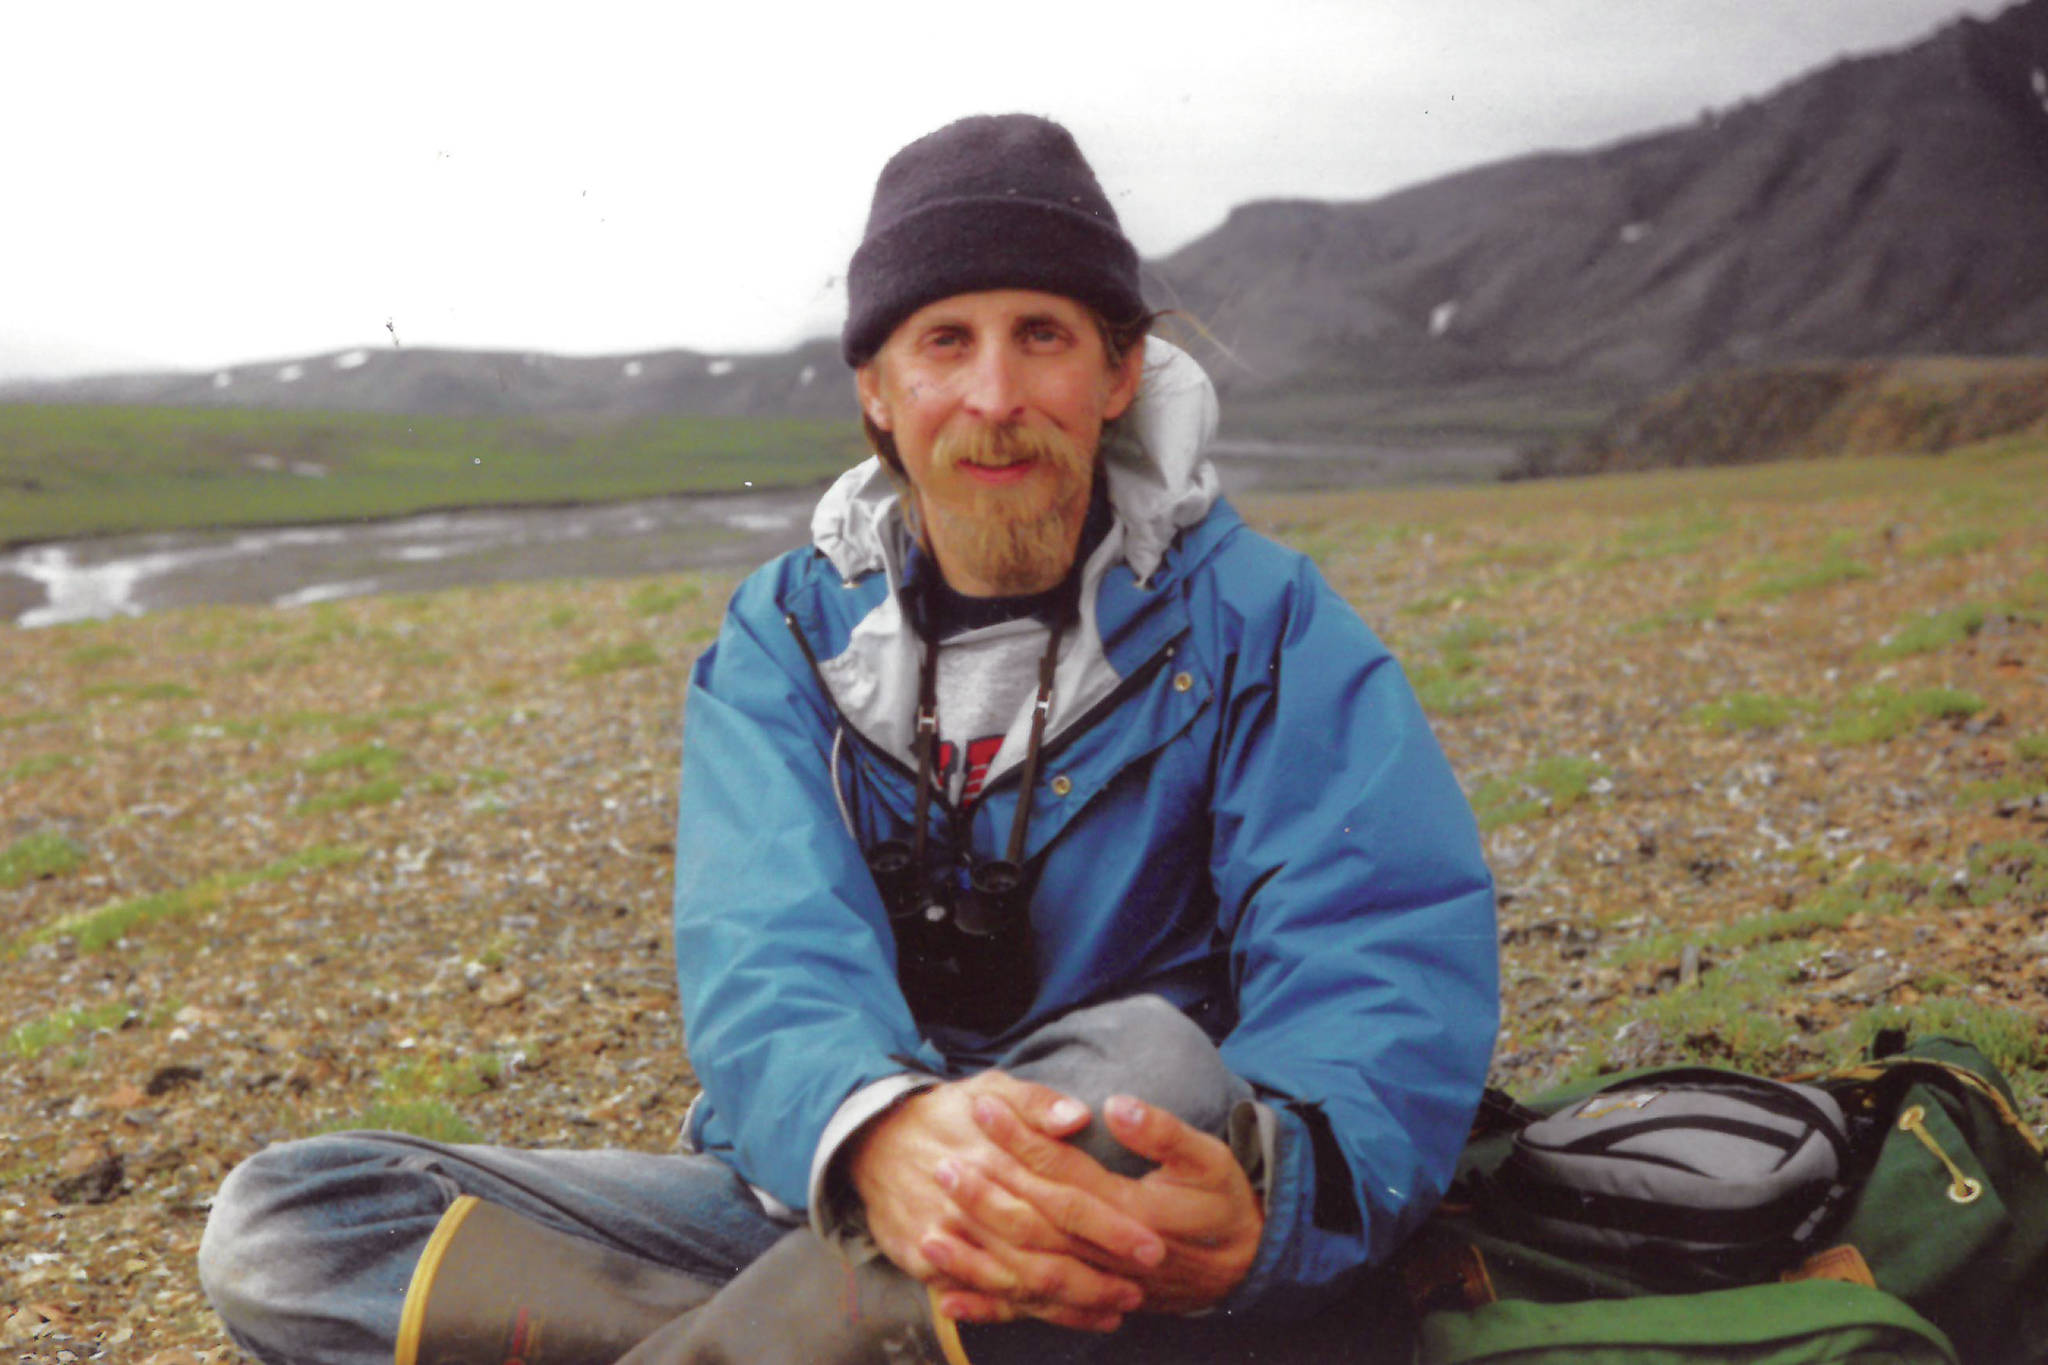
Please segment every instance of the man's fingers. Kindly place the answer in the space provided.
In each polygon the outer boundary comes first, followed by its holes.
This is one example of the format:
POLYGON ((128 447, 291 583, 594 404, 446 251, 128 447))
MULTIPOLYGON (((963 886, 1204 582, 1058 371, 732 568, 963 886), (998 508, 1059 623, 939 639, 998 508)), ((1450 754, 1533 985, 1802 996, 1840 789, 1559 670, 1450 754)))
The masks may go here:
POLYGON ((939 1297, 939 1312, 959 1322, 987 1324, 1013 1321, 1025 1317, 1033 1317, 1071 1329, 1106 1333, 1116 1331, 1123 1321, 1123 1315, 1114 1313, 1093 1313, 1049 1305, 1027 1306, 990 1296, 964 1291, 948 1291, 939 1297))
POLYGON ((997 1257, 965 1240, 940 1233, 930 1233, 919 1241, 918 1250, 923 1259, 947 1280, 973 1290, 999 1296, 1013 1295, 1020 1287, 1019 1277, 997 1257))
POLYGON ((1239 1169, 1235 1156, 1224 1142, 1185 1123, 1169 1111, 1150 1106, 1128 1096, 1112 1096, 1104 1105, 1105 1120, 1113 1137, 1126 1148, 1157 1163, 1175 1182, 1208 1185, 1228 1178, 1239 1169))
POLYGON ((979 1087, 1008 1103, 1026 1124, 1040 1132, 1056 1138, 1067 1138, 1087 1127, 1091 1115, 1086 1105, 1050 1087, 1018 1079, 1001 1072, 988 1072, 976 1080, 986 1083, 979 1087))
POLYGON ((1084 1315, 1119 1315, 1137 1309, 1144 1296, 1135 1283, 1104 1272, 1074 1258, 1056 1253, 1022 1252, 1010 1247, 981 1248, 962 1238, 935 1232, 920 1240, 919 1253, 939 1271, 950 1289, 954 1286, 1021 1305, 1036 1314, 1041 1308, 1084 1315))
POLYGON ((994 1097, 985 1095, 974 1098, 971 1113, 980 1130, 1033 1174, 1054 1182, 1101 1188, 1101 1181, 1115 1179, 1083 1151, 1064 1141, 1049 1138, 1026 1125, 1013 1108, 994 1097))
POLYGON ((1075 1187, 1013 1176, 1021 1188, 1013 1192, 970 1163, 944 1162, 938 1176, 964 1217, 1012 1245, 1068 1252, 1076 1241, 1142 1267, 1157 1266, 1165 1257, 1165 1245, 1147 1225, 1075 1187))

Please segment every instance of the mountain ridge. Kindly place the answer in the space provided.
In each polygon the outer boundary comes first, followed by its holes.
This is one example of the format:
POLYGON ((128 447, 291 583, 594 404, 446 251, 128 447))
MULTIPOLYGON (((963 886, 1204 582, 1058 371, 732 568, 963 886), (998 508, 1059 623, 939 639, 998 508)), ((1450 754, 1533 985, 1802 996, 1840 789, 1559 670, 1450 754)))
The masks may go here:
MULTIPOLYGON (((1392 393, 1440 395, 1466 387, 1583 393, 1623 402, 1717 369, 1881 359, 1913 354, 2048 355, 2048 253, 2037 245, 2048 217, 2048 0, 2027 0, 1987 19, 1959 18, 1912 45, 1843 58, 1702 118, 1582 151, 1549 150, 1469 168, 1368 200, 1269 199, 1237 205, 1216 228, 1145 267, 1148 300, 1192 320, 1172 333, 1204 359, 1233 413, 1252 412, 1264 432, 1361 422, 1392 393)), ((189 374, 135 374, 0 385, 0 399, 507 415, 570 412, 820 417, 848 412, 844 368, 831 337, 778 352, 721 354, 681 349, 591 357, 424 348, 364 348, 189 374)))

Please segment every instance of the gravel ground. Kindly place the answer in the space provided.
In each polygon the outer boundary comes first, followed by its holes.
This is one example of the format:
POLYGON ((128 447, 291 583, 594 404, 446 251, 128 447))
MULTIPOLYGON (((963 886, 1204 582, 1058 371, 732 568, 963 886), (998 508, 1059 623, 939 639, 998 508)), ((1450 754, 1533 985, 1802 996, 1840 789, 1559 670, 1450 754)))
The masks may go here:
MULTIPOLYGON (((693 1088, 675 1007, 666 916, 683 681, 734 580, 715 574, 491 586, 294 608, 211 607, 39 631, 0 630, 0 1114, 0 1349, 21 1360, 237 1361, 198 1292, 192 1260, 211 1194, 226 1168, 267 1141, 367 1121, 524 1144, 668 1148, 693 1088)), ((2039 445, 1948 456, 1488 487, 1248 498, 1251 519, 1309 552, 1401 653, 1482 816, 1501 891, 1507 1010, 1495 1080, 1523 1092, 1570 1073, 1694 1057, 1784 1071, 1846 1058, 1877 1023, 1897 1018, 1978 1038, 2012 1069, 2040 1125, 2048 1043, 2048 458, 2039 445)))

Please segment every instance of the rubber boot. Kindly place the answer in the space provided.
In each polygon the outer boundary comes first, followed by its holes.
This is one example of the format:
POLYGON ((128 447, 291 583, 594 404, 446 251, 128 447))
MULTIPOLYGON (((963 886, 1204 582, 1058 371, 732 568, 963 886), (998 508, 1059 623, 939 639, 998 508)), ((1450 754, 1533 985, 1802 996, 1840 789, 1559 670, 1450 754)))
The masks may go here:
POLYGON ((432 1234, 411 1279, 402 1311, 394 1365, 612 1365, 638 1342, 681 1313, 709 1301, 717 1287, 661 1265, 546 1226, 503 1207, 463 1195, 450 1206, 432 1234))
POLYGON ((937 1313, 933 1291, 880 1257, 855 1266, 824 1240, 807 1230, 790 1233, 736 1277, 708 1304, 682 1316, 642 1342, 617 1365, 969 1365, 956 1323, 937 1313))

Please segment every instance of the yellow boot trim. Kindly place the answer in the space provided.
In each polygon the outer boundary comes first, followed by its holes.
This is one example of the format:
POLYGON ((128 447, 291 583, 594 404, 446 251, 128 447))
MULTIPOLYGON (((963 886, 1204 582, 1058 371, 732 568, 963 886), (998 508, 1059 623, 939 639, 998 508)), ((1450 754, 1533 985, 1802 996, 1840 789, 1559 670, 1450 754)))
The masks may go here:
MULTIPOLYGON (((929 1289, 932 1328, 948 1365, 971 1365, 960 1336, 957 1323, 941 1310, 939 1291, 935 1288, 929 1289)), ((398 1365, 411 1365, 411 1361, 401 1361, 398 1365)))
POLYGON ((475 1196, 461 1195, 450 1205, 433 1231, 412 1274, 404 1301, 396 1343, 394 1365, 415 1365, 429 1294, 441 1262, 461 1223, 480 1202, 475 1196))

